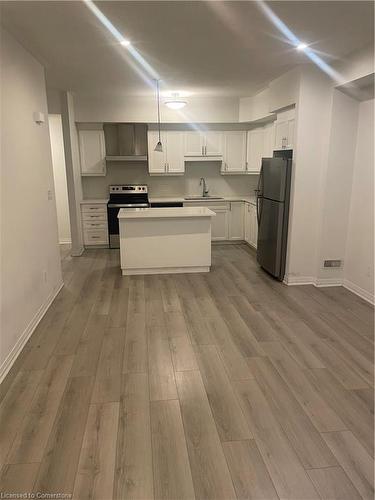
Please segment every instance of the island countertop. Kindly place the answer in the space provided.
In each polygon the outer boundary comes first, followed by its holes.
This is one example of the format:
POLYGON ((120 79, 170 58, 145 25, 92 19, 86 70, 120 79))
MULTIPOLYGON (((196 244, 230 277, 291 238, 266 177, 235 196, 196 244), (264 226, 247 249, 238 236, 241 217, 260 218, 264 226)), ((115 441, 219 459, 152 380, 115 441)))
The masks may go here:
POLYGON ((171 208, 167 207, 161 208, 134 208, 120 209, 118 215, 118 219, 146 219, 155 218, 159 219, 164 218, 182 218, 205 217, 213 217, 217 214, 206 207, 175 207, 171 208))

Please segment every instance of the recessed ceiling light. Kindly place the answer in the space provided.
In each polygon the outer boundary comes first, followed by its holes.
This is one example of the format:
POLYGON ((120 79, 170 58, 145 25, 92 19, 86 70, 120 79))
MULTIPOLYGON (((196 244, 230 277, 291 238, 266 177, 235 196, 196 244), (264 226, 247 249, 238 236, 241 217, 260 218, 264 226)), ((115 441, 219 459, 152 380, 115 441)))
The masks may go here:
POLYGON ((126 47, 130 45, 132 43, 128 40, 125 39, 120 42, 121 44, 122 45, 126 47))
POLYGON ((307 48, 307 44, 302 42, 298 44, 296 48, 297 50, 302 51, 306 49, 307 48))

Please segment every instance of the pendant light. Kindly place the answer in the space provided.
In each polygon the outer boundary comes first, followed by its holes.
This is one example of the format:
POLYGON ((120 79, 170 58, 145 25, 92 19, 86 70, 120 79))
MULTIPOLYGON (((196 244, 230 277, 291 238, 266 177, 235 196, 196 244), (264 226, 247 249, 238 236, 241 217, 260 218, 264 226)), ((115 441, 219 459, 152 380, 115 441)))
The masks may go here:
POLYGON ((160 99, 159 84, 159 80, 156 80, 157 101, 157 105, 158 125, 158 141, 154 149, 154 151, 159 152, 163 152, 163 148, 161 140, 161 130, 160 111, 160 99))

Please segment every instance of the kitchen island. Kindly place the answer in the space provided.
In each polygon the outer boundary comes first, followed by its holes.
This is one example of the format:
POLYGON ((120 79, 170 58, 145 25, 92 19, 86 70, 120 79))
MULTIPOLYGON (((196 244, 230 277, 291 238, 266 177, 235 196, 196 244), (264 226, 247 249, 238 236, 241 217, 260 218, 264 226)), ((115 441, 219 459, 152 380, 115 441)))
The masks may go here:
POLYGON ((121 269, 123 275, 148 274, 187 273, 196 272, 209 272, 211 264, 211 218, 215 216, 214 212, 205 207, 180 207, 176 208, 144 208, 120 209, 118 216, 119 222, 121 269))

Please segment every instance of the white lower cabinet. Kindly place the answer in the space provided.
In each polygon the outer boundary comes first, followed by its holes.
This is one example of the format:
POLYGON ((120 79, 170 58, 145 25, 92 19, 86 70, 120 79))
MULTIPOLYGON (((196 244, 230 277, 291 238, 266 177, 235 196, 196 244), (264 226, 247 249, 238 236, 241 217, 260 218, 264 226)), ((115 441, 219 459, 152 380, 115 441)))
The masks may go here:
POLYGON ((84 246, 105 246, 109 244, 108 237, 107 208, 106 204, 102 203, 97 203, 93 204, 81 204, 81 213, 83 233, 84 246))
POLYGON ((258 228, 257 221, 256 206, 252 204, 245 202, 244 225, 244 240, 251 246, 255 248, 257 247, 257 242, 258 228))
POLYGON ((212 218, 211 233, 211 240, 214 241, 228 240, 229 234, 229 212, 228 207, 223 208, 207 207, 216 213, 216 216, 212 218))
POLYGON ((244 240, 244 201, 226 202, 206 202, 185 202, 183 206, 197 206, 206 207, 215 212, 216 216, 212 218, 211 235, 212 241, 240 241, 244 240))
POLYGON ((241 201, 237 202, 230 202, 229 207, 229 235, 228 240, 244 240, 244 203, 241 201))

